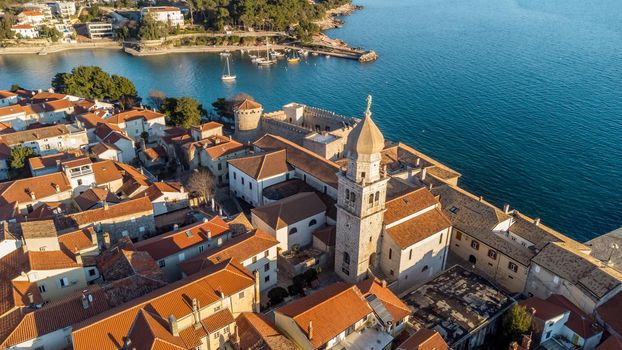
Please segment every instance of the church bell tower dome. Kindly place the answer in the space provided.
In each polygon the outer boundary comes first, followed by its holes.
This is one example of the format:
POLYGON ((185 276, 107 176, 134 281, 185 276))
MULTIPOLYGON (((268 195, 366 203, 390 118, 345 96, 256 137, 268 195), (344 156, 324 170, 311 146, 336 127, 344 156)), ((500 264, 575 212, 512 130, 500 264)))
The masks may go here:
POLYGON ((371 118, 371 104, 372 100, 370 95, 367 100, 368 104, 363 120, 359 123, 358 123, 348 136, 347 149, 351 156, 354 155, 370 155, 380 153, 384 148, 384 138, 382 133, 371 118))

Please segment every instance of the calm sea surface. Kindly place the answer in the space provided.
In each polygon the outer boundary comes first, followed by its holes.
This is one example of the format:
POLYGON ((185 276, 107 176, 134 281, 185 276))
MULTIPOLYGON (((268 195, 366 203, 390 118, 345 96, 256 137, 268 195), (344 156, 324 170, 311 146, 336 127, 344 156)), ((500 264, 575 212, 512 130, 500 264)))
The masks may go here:
POLYGON ((382 56, 378 62, 364 65, 342 59, 314 57, 294 67, 283 62, 270 69, 258 69, 245 58, 234 55, 233 67, 238 76, 237 84, 228 87, 220 82, 223 64, 218 55, 188 54, 138 58, 111 51, 79 51, 40 56, 0 57, 0 88, 7 88, 14 82, 30 88, 47 87, 56 72, 69 70, 76 65, 97 65, 110 72, 127 76, 135 82, 143 97, 152 89, 162 90, 169 96, 191 95, 207 105, 218 97, 247 92, 263 103, 267 110, 273 110, 288 102, 296 101, 350 115, 362 115, 367 93, 374 96, 374 116, 387 138, 406 142, 463 173, 461 185, 499 205, 508 202, 526 214, 542 218, 543 222, 580 240, 587 240, 622 225, 622 1, 616 0, 381 0, 361 0, 366 9, 346 18, 346 26, 330 33, 355 45, 374 49, 382 56))

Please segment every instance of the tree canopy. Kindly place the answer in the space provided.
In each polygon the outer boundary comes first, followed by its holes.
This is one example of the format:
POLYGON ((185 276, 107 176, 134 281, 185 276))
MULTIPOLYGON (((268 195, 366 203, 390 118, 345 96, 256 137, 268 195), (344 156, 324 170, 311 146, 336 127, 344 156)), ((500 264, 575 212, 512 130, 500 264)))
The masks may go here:
POLYGON ((19 145, 13 148, 10 153, 9 160, 9 167, 11 171, 11 177, 20 177, 24 174, 26 170, 25 166, 28 159, 34 157, 36 155, 32 148, 27 147, 19 145))
POLYGON ((4 16, 0 18, 0 40, 11 39, 14 37, 14 33, 11 29, 12 25, 15 23, 14 18, 13 16, 9 14, 5 14, 4 16))
POLYGON ((138 32, 139 39, 144 40, 155 40, 164 37, 168 34, 168 30, 167 25, 161 22, 154 19, 152 15, 148 14, 142 19, 138 32))
POLYGON ((160 107, 162 112, 168 116, 170 124, 177 126, 181 126, 185 128, 190 128, 191 126, 200 124, 202 116, 206 115, 206 112, 198 101, 190 97, 182 97, 180 98, 166 98, 160 107))
POLYGON ((52 85, 57 92, 95 99, 117 101, 129 97, 137 101, 139 99, 134 84, 128 79, 122 76, 108 74, 100 68, 95 66, 79 66, 74 68, 68 73, 59 73, 53 78, 52 85))
POLYGON ((515 305, 504 314, 502 321, 502 335, 505 341, 510 342, 519 340, 520 336, 527 333, 531 327, 532 321, 532 316, 524 306, 515 305))

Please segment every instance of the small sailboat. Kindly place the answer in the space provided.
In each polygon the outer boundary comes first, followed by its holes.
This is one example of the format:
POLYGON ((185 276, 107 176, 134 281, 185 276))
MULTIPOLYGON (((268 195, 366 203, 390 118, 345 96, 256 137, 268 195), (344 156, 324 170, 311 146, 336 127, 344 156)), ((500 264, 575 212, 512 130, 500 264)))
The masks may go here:
POLYGON ((229 50, 227 50, 225 51, 220 53, 220 56, 225 57, 229 57, 231 56, 231 52, 230 54, 229 50))
POLYGON ((229 59, 229 57, 228 56, 224 56, 226 57, 226 68, 227 72, 222 75, 221 79, 225 82, 231 82, 236 80, 237 76, 233 74, 231 74, 229 59))
POLYGON ((276 63, 276 60, 273 58, 272 57, 270 53, 269 45, 267 45, 266 53, 266 57, 258 57, 256 61, 256 63, 262 66, 268 66, 276 63))

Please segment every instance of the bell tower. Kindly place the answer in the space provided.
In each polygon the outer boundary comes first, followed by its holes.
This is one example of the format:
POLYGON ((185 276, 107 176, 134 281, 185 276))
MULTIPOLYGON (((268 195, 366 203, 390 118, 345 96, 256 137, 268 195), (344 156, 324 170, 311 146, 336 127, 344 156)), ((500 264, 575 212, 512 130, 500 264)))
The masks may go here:
POLYGON ((380 171, 381 152, 384 148, 384 137, 371 118, 372 97, 368 95, 367 106, 364 118, 350 133, 346 147, 348 160, 347 172, 338 174, 337 224, 335 262, 335 271, 344 280, 354 283, 364 279, 367 275, 367 269, 376 266, 379 260, 377 256, 380 251, 380 238, 383 227, 383 223, 388 177, 380 171))

